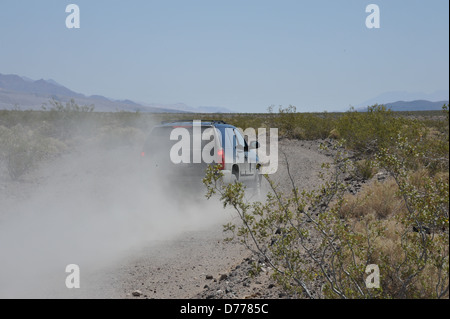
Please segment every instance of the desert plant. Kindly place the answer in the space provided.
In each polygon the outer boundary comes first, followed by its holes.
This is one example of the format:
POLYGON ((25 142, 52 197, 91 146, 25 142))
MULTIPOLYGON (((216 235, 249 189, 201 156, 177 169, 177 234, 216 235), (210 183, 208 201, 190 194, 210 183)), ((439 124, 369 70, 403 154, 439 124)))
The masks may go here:
POLYGON ((94 111, 95 106, 93 105, 88 105, 80 106, 76 103, 74 99, 70 99, 68 102, 64 103, 53 98, 53 99, 49 100, 50 107, 49 108, 47 104, 42 105, 42 109, 46 111, 47 110, 51 111, 52 112, 65 112, 69 113, 80 112, 85 112, 89 113, 94 111))
MULTIPOLYGON (((416 143, 412 143, 405 137, 399 136, 395 145, 390 148, 383 148, 377 158, 379 165, 385 168, 394 179, 398 187, 398 194, 404 201, 406 210, 404 214, 398 216, 399 221, 404 227, 401 236, 401 242, 403 254, 403 258, 399 264, 389 264, 399 287, 398 296, 403 298, 411 296, 421 297, 424 292, 428 292, 429 296, 438 297, 448 296, 449 264, 449 253, 448 249, 449 243, 449 192, 448 173, 431 177, 423 177, 419 184, 414 182, 414 176, 408 168, 407 164, 413 158, 423 158, 424 154, 419 153, 416 143), (428 273, 434 274, 424 278, 423 274, 428 273)), ((427 155, 427 161, 431 160, 427 155)))
POLYGON ((356 177, 363 180, 367 180, 371 179, 374 175, 375 172, 373 162, 369 159, 365 159, 354 162, 354 173, 355 177, 356 177))
POLYGON ((31 169, 35 167, 43 160, 51 157, 59 153, 65 149, 65 145, 61 142, 53 138, 44 137, 20 125, 16 125, 10 129, 4 127, 0 127, 0 160, 5 163, 6 168, 11 179, 16 180, 31 169))
MULTIPOLYGON (((448 178, 427 179, 420 190, 408 182, 408 159, 418 157, 411 144, 400 137, 391 145, 391 149, 381 148, 377 160, 378 166, 386 170, 393 176, 398 191, 395 200, 397 207, 400 199, 402 210, 393 216, 390 206, 386 205, 387 212, 361 213, 366 207, 364 201, 349 208, 345 206, 347 185, 345 177, 351 164, 344 152, 338 148, 331 175, 319 189, 311 192, 299 191, 289 171, 289 163, 286 163, 292 186, 291 194, 282 194, 269 178, 265 176, 272 190, 265 202, 246 203, 244 195, 244 186, 239 183, 226 186, 220 184, 220 171, 210 167, 204 181, 208 189, 207 198, 218 193, 224 205, 233 207, 239 216, 240 224, 227 224, 224 228, 254 253, 257 261, 262 260, 273 269, 273 278, 290 293, 303 295, 310 298, 320 297, 359 298, 440 298, 448 296, 448 178), (379 289, 369 288, 365 282, 365 269, 370 264, 378 264, 383 281, 379 289)), ((255 273, 260 268, 256 262, 255 273)), ((372 201, 372 207, 379 210, 372 201)))
POLYGON ((76 135, 85 134, 92 132, 95 126, 95 119, 92 115, 94 109, 94 105, 85 105, 81 106, 76 103, 74 99, 64 103, 54 99, 49 101, 50 106, 44 105, 43 104, 42 109, 47 112, 45 114, 48 121, 52 123, 51 126, 52 131, 51 136, 57 139, 65 141, 76 135))

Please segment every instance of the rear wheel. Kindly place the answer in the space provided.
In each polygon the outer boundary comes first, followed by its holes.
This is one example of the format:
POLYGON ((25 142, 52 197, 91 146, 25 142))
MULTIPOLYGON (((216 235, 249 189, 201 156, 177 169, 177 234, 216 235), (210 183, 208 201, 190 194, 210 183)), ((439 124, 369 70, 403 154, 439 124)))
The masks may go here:
POLYGON ((231 183, 235 183, 235 182, 239 181, 239 169, 237 165, 234 165, 232 169, 232 178, 231 183))

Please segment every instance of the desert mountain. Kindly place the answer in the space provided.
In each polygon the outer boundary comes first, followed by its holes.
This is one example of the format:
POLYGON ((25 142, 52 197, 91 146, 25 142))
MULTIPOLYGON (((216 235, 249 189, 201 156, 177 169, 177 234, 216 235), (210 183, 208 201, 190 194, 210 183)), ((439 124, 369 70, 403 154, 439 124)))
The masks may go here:
POLYGON ((95 111, 104 111, 108 112, 119 111, 133 111, 162 113, 163 112, 173 113, 178 112, 202 112, 206 113, 227 112, 232 112, 226 108, 208 107, 201 107, 197 108, 188 106, 182 103, 174 104, 154 104, 138 103, 128 99, 124 100, 115 100, 99 95, 95 95, 87 96, 83 94, 75 92, 65 87, 52 79, 47 80, 41 79, 35 81, 29 78, 12 74, 6 75, 0 73, 0 109, 9 109, 18 108, 24 110, 28 109, 35 110, 41 110, 43 105, 49 104, 49 100, 53 99, 62 102, 66 102, 73 98, 78 105, 95 105, 95 111))

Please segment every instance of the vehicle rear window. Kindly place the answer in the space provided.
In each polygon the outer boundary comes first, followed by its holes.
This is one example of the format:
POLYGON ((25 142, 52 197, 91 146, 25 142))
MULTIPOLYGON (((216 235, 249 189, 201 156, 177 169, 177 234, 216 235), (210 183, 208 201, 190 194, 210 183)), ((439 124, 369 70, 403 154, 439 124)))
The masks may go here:
MULTIPOLYGON (((171 140, 170 137, 173 130, 177 128, 181 128, 185 129, 189 133, 190 143, 190 149, 194 149, 194 139, 197 141, 201 141, 200 145, 202 149, 209 143, 214 139, 214 135, 210 134, 214 134, 221 139, 221 135, 219 131, 212 127, 202 126, 201 125, 200 130, 194 130, 192 126, 174 126, 167 126, 155 127, 151 132, 147 140, 144 148, 146 153, 153 154, 158 153, 162 153, 169 154, 172 147, 183 138, 179 135, 177 140, 171 140), (210 139, 203 140, 202 137, 203 136, 210 139)), ((214 150, 215 149, 211 150, 212 156, 214 152, 214 150)))

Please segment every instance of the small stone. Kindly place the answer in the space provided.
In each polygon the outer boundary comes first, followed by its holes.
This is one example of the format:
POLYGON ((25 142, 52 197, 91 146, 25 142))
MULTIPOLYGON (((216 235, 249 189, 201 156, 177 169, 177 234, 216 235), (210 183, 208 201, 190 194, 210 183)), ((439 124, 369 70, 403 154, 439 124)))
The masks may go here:
POLYGON ((137 297, 141 296, 142 294, 143 293, 139 290, 136 290, 132 292, 132 296, 137 297))
POLYGON ((208 274, 207 276, 206 274, 206 279, 209 280, 213 279, 213 276, 208 274))
POLYGON ((219 281, 222 281, 228 278, 229 277, 225 274, 222 274, 221 276, 220 274, 219 281))

